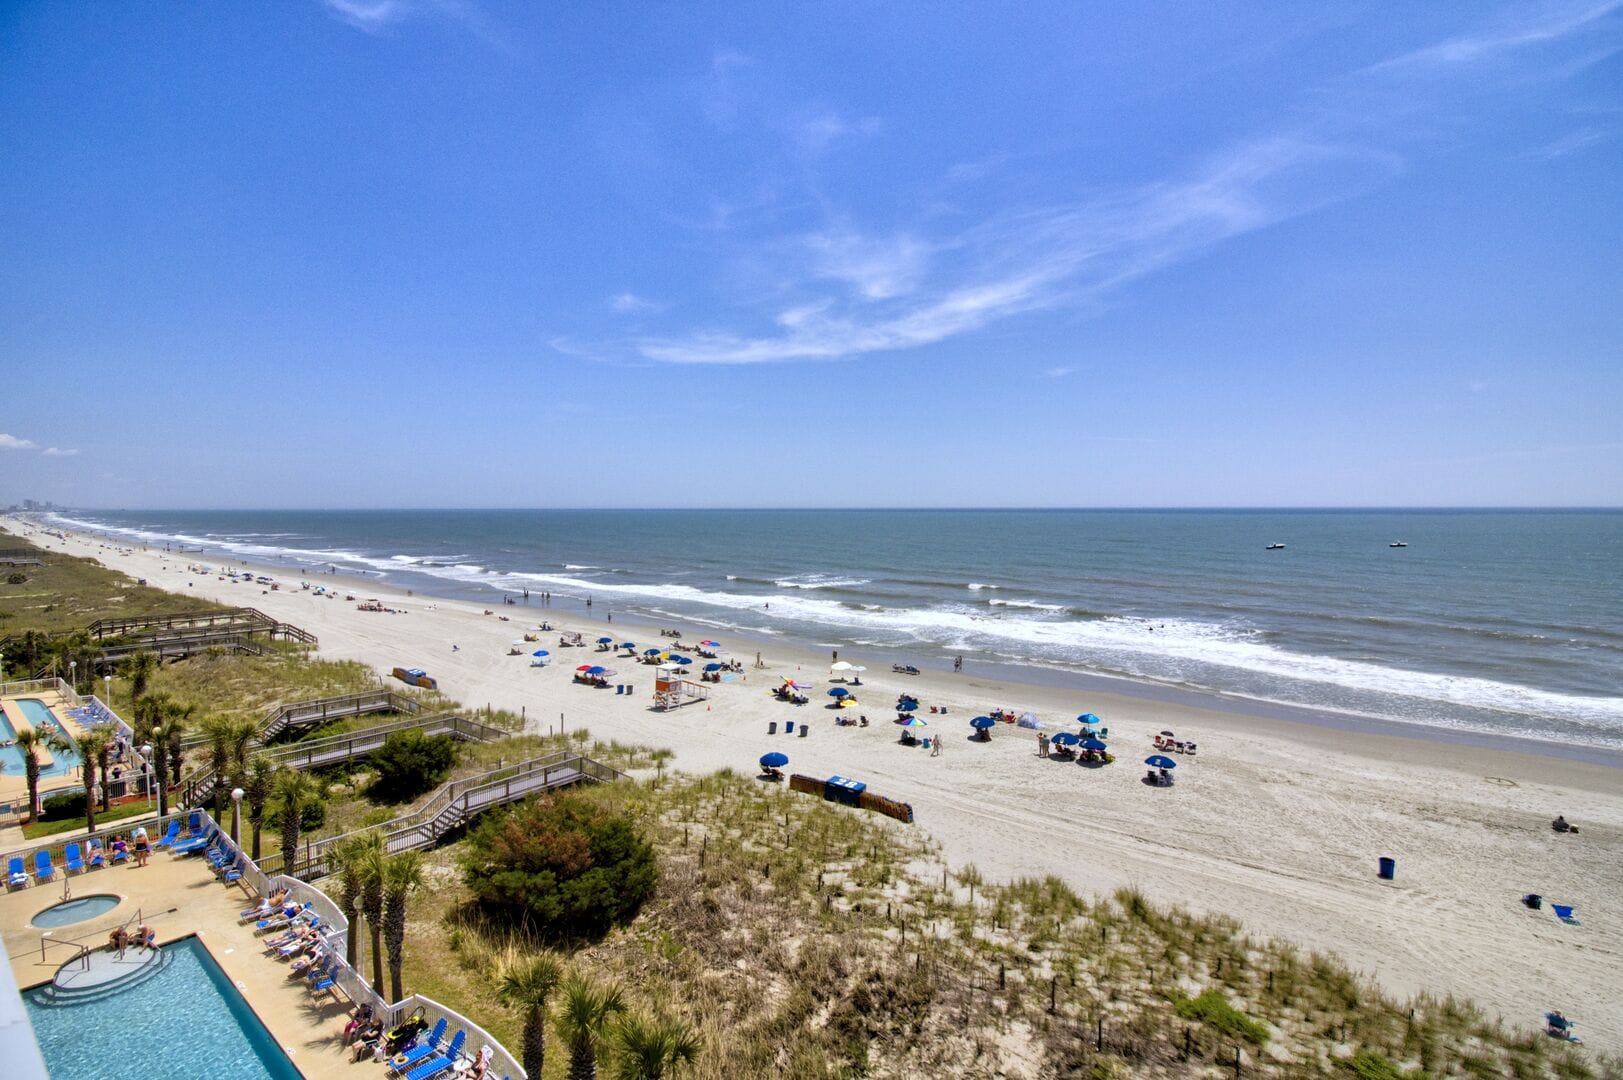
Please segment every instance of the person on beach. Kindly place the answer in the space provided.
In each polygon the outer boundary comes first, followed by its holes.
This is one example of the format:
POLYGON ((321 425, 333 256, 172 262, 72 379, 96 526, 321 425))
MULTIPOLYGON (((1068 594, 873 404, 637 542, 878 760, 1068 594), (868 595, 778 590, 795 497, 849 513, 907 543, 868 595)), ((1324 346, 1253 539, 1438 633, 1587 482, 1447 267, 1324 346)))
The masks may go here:
POLYGON ((1038 737, 1038 756, 1046 759, 1049 755, 1049 741, 1046 733, 1039 732, 1038 737))
POLYGON ((938 736, 934 740, 931 747, 931 757, 938 757, 941 755, 942 743, 942 738, 938 736))

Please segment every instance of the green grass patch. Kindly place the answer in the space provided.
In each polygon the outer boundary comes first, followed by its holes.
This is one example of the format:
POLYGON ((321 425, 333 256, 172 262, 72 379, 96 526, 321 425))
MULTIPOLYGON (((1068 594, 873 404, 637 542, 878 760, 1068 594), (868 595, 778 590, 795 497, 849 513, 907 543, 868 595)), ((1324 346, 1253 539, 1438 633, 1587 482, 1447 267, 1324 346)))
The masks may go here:
POLYGON ((53 634, 80 629, 101 618, 166 613, 188 613, 222 609, 221 605, 148 586, 136 585, 135 581, 92 560, 72 557, 0 530, 0 547, 39 549, 45 565, 18 567, 0 577, 0 637, 32 630, 53 634), (21 573, 26 580, 14 585, 7 580, 12 573, 21 573))
POLYGON ((1198 1020, 1214 1029, 1232 1037, 1241 1038, 1259 1045, 1266 1043, 1270 1034, 1266 1026, 1254 1020, 1230 1004, 1221 992, 1214 988, 1209 988, 1194 998, 1178 997, 1173 1000, 1176 1014, 1185 1019, 1198 1020))
MULTIPOLYGON (((83 815, 72 819, 39 822, 22 825, 22 832, 25 839, 32 840, 85 828, 83 815)), ((152 815, 155 811, 150 802, 143 801, 111 806, 107 812, 97 811, 96 819, 98 829, 115 822, 129 818, 152 815)))

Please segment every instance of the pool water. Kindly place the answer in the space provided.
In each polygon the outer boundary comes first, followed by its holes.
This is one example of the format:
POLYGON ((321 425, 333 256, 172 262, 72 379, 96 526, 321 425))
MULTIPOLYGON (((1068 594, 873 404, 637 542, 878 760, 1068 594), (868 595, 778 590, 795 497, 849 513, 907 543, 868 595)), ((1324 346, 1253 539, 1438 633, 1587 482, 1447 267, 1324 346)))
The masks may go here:
POLYGON ((121 903, 121 897, 111 894, 95 894, 71 900, 48 907, 34 916, 32 923, 35 927, 51 928, 63 926, 93 918, 110 911, 121 903))
MULTIPOLYGON (((43 702, 37 699, 17 699, 16 704, 29 724, 37 730, 51 731, 64 738, 71 739, 66 730, 43 702)), ((75 745, 70 749, 59 752, 52 751, 53 763, 41 769, 41 778, 64 776, 79 766, 82 760, 75 745)), ((18 776, 25 775, 25 760, 21 749, 13 745, 0 748, 0 772, 18 776)), ((8 742, 15 741, 16 731, 2 709, 0 710, 0 738, 8 742)))
POLYGON ((26 1007, 51 1076, 76 1080, 148 1080, 152 1077, 299 1080, 300 1074, 196 938, 185 938, 164 947, 171 960, 164 970, 121 993, 80 1004, 61 1006, 40 1005, 37 990, 24 993, 26 1007))

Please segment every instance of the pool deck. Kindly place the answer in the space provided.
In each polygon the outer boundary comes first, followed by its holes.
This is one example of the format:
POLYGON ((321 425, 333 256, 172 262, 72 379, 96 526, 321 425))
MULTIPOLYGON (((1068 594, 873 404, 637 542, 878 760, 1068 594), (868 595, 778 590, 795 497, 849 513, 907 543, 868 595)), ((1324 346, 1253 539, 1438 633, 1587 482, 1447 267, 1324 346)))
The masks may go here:
MULTIPOLYGON (((83 726, 65 714, 68 704, 57 690, 43 690, 19 695, 0 697, 0 708, 15 731, 31 727, 18 702, 23 698, 40 700, 70 735, 76 738, 84 731, 83 726)), ((26 809, 27 787, 25 774, 8 770, 0 775, 0 804, 12 803, 26 809)), ((82 788, 83 782, 76 766, 65 775, 40 778, 39 787, 41 795, 72 788, 82 788)), ((42 748, 38 753, 42 769, 48 767, 55 761, 49 751, 42 748)))
POLYGON ((375 1065, 350 1066, 338 1040, 349 1013, 347 1001, 329 994, 312 996, 300 980, 289 980, 287 964, 266 957, 251 927, 238 925, 238 914, 256 899, 244 888, 221 886, 204 860, 157 852, 145 868, 129 864, 85 872, 66 880, 75 898, 108 892, 123 897, 121 905, 98 917, 48 930, 32 926, 30 920, 41 910, 63 900, 62 880, 0 895, 0 930, 17 984, 25 989, 49 982, 60 966, 74 955, 77 944, 104 946, 113 927, 140 917, 156 930, 159 946, 195 933, 301 1072, 309 1080, 382 1076, 375 1065))

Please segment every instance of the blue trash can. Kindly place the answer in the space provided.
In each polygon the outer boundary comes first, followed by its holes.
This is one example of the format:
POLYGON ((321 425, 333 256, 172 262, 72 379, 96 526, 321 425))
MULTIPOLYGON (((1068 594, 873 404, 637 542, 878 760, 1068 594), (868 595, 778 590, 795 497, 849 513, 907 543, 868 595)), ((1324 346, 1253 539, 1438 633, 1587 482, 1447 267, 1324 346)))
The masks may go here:
POLYGON ((795 721, 790 720, 785 723, 785 730, 786 734, 792 734, 795 730, 795 721))
POLYGON ((1379 860, 1379 867, 1378 874, 1381 879, 1390 881, 1395 879, 1395 859, 1387 857, 1381 857, 1379 860))
POLYGON ((623 695, 625 690, 624 684, 616 684, 616 695, 623 695))

